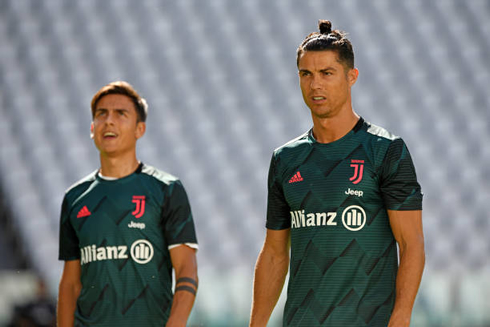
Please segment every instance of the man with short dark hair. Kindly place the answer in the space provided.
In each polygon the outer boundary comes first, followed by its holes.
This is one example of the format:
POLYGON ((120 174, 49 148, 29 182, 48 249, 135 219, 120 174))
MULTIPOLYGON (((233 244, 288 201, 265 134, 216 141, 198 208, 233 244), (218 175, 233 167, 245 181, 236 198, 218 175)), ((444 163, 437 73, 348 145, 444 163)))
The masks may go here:
POLYGON ((250 326, 265 326, 280 295, 289 266, 289 284, 283 319, 283 326, 409 326, 413 304, 419 287, 425 260, 422 224, 422 195, 410 154, 403 140, 382 128, 367 122, 353 111, 351 100, 351 89, 358 77, 358 71, 354 66, 354 55, 351 44, 342 31, 332 30, 330 21, 319 21, 320 33, 309 34, 296 51, 300 85, 304 101, 310 110, 313 122, 313 129, 275 150, 271 160, 268 182, 267 231, 265 241, 256 264, 250 326), (397 242, 399 247, 400 265, 397 261, 397 242))
POLYGON ((100 89, 93 98, 91 105, 92 113, 91 136, 100 154, 100 168, 70 187, 64 197, 61 213, 59 259, 65 261, 59 288, 58 309, 58 326, 185 326, 194 302, 198 284, 196 255, 197 241, 189 202, 183 185, 176 177, 140 162, 136 156, 136 141, 145 134, 147 109, 146 101, 127 82, 113 82, 100 89), (172 269, 175 269, 175 295, 172 291, 172 269))

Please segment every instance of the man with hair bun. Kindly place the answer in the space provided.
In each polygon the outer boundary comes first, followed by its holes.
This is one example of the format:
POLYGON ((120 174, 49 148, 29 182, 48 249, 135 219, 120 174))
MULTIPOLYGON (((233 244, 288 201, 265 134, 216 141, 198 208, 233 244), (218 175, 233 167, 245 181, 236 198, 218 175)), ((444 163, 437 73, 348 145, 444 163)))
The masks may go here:
POLYGON ((425 262, 424 241, 422 225, 422 194, 410 154, 403 140, 384 129, 366 121, 352 109, 351 90, 358 77, 358 71, 354 65, 354 54, 351 43, 344 32, 332 29, 330 21, 320 20, 319 31, 307 36, 297 49, 297 62, 300 86, 304 101, 310 110, 313 126, 309 131, 273 151, 268 178, 267 230, 263 247, 258 257, 255 270, 250 327, 266 326, 279 297, 289 269, 287 299, 283 316, 283 326, 388 326, 392 327, 409 326, 413 306, 421 279, 425 262))
POLYGON ((191 312, 198 286, 196 254, 197 242, 191 210, 184 187, 178 178, 141 162, 136 158, 136 141, 144 135, 146 129, 147 103, 128 82, 117 81, 102 87, 94 96, 91 103, 92 120, 91 127, 91 136, 99 152, 100 168, 70 187, 65 194, 61 210, 59 259, 64 261, 64 267, 59 287, 57 318, 58 326, 151 326, 184 327, 191 312), (175 273, 175 291, 172 291, 172 269, 175 273))

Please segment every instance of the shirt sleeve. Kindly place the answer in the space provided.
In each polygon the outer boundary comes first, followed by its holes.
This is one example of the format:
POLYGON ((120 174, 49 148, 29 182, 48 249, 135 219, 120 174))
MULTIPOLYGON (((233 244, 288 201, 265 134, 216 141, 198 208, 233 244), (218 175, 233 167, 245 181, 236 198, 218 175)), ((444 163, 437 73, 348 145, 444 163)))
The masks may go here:
POLYGON ((381 171, 380 188, 386 208, 390 210, 421 210, 423 194, 420 186, 417 180, 415 169, 411 156, 406 145, 402 139, 398 138, 393 141, 388 148, 383 162, 381 171))
POLYGON ((284 194, 277 170, 277 161, 276 154, 273 154, 270 165, 268 179, 268 188, 267 211, 267 215, 266 228, 276 230, 286 229, 291 227, 290 208, 284 196, 284 194))
POLYGON ((73 260, 80 259, 79 241, 77 234, 72 225, 69 218, 69 205, 65 194, 62 205, 60 219, 59 244, 59 260, 73 260))
POLYGON ((186 192, 182 184, 178 179, 167 186, 167 191, 165 203, 162 211, 164 224, 164 232, 166 241, 169 247, 179 244, 189 244, 194 245, 197 249, 197 241, 191 208, 189 202, 186 192))

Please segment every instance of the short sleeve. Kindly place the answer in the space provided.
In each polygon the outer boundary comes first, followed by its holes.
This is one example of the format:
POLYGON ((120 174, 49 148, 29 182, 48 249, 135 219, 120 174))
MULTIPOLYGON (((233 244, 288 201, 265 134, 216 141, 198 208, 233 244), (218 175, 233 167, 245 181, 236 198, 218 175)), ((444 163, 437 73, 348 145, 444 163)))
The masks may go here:
POLYGON ((422 210, 422 195, 421 187, 418 183, 414 165, 410 154, 403 140, 399 138, 393 141, 389 146, 383 162, 381 172, 380 187, 386 208, 390 210, 422 210))
POLYGON ((197 244, 197 240, 195 230, 191 209, 186 192, 182 184, 178 179, 167 186, 165 203, 164 204, 162 214, 165 238, 169 246, 180 244, 197 244))
POLYGON ((69 218, 69 205, 65 194, 62 205, 60 217, 59 245, 59 260, 73 260, 80 259, 79 241, 77 234, 72 225, 69 218))
POLYGON ((291 227, 290 208, 284 196, 284 194, 277 171, 277 162, 276 153, 272 157, 269 170, 268 181, 267 217, 266 226, 268 229, 279 230, 286 229, 291 227))

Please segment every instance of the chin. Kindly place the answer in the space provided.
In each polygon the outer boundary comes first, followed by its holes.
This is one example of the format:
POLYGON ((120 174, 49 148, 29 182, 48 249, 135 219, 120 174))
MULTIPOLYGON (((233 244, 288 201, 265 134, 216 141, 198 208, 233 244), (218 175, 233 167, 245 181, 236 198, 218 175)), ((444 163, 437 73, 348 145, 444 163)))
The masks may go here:
POLYGON ((98 148, 101 154, 108 156, 112 155, 118 152, 119 150, 117 149, 105 147, 100 147, 98 148))
POLYGON ((334 115, 335 114, 331 111, 325 110, 311 110, 311 112, 313 116, 321 119, 332 118, 334 115))

